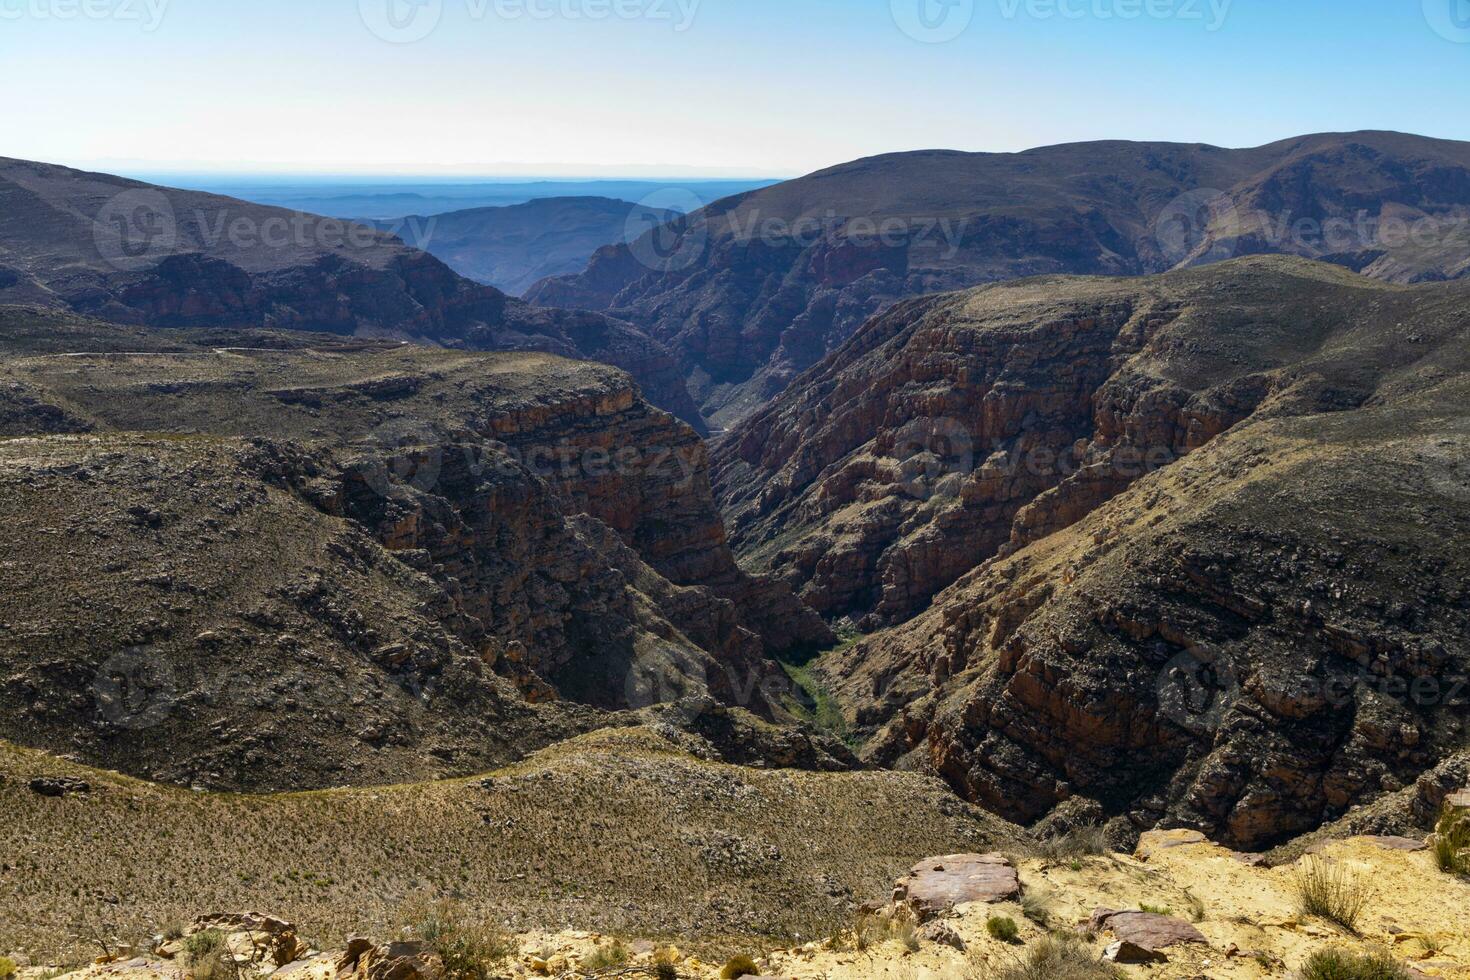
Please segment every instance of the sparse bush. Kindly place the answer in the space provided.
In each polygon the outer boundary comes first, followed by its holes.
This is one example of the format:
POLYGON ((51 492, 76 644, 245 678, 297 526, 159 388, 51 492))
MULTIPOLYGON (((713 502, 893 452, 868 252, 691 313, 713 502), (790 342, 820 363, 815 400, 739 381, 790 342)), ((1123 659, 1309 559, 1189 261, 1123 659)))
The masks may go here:
POLYGON ((1157 905, 1146 903, 1140 903, 1140 910, 1146 913, 1168 916, 1172 911, 1169 906, 1157 905))
POLYGON ((1195 922, 1203 922, 1206 916, 1206 908, 1203 901, 1189 889, 1185 889, 1183 892, 1189 911, 1191 919, 1195 922))
POLYGON ((442 959, 444 980, 490 980, 493 966, 515 954, 514 944, 503 931, 483 921, 472 920, 459 906, 451 902, 441 902, 411 918, 413 933, 442 959))
POLYGON ((678 980, 679 976, 676 966, 672 963, 665 961, 655 963, 654 972, 655 980, 678 980))
POLYGON ((631 955, 628 947, 620 941, 615 940, 611 945, 599 948, 579 964, 584 971, 596 971, 605 970, 624 965, 629 961, 631 955))
POLYGON ((728 960, 721 970, 720 975, 721 980, 736 980, 741 977, 750 976, 758 976, 760 972, 759 968, 751 957, 744 955, 739 955, 728 960))
POLYGON ((226 947, 226 937, 222 931, 215 929, 208 929, 194 934, 186 938, 183 943, 183 951, 186 957, 191 964, 222 953, 226 947))
POLYGON ((225 933, 216 929, 208 929, 184 938, 183 947, 184 958, 194 980, 238 980, 239 968, 228 948, 225 933))
POLYGON ((1019 936, 1019 928, 1016 922, 1011 918, 1002 916, 989 917, 986 923, 986 930, 992 938, 1005 943, 1015 943, 1019 936))
POLYGON ((1301 972, 1301 980, 1410 980, 1411 976, 1407 969, 1387 954, 1358 955, 1338 950, 1329 950, 1315 953, 1308 959, 1301 972))
POLYGON ((1314 856, 1296 874, 1295 887, 1299 906, 1302 912, 1334 923, 1355 934, 1362 915, 1375 896, 1373 888, 1340 864, 1330 864, 1314 856))
POLYGON ((1099 961, 1088 948, 1075 938, 1049 935, 1031 946, 1019 963, 1001 972, 998 977, 992 972, 974 972, 970 980, 1120 980, 1124 975, 1115 967, 1099 961))
POLYGON ((1436 832, 1431 843, 1432 853, 1439 869, 1447 874, 1470 875, 1470 812, 1447 805, 1436 827, 1436 832))
POLYGON ((18 971, 18 967, 14 960, 7 957, 0 956, 0 980, 8 980, 16 975, 18 971))
POLYGON ((1066 862, 1073 865, 1079 865, 1081 858, 1104 855, 1109 852, 1104 827, 1097 825, 1088 825, 1039 843, 1034 849, 1037 856, 1047 861, 1059 863, 1066 862))
POLYGON ((1034 924, 1043 929, 1048 929, 1051 921, 1051 910, 1042 897, 1033 893, 1027 893, 1020 901, 1023 916, 1034 924))

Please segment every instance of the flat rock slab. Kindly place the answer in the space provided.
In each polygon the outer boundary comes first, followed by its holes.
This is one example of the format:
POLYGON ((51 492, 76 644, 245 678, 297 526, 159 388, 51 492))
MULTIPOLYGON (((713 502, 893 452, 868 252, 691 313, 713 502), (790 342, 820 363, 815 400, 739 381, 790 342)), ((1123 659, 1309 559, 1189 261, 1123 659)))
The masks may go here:
POLYGON ((1194 943, 1208 945, 1206 937, 1190 924, 1182 920, 1168 916, 1138 911, 1117 911, 1099 908, 1093 915, 1091 921, 1094 930, 1110 930, 1118 940, 1152 951, 1159 951, 1170 946, 1194 943))
POLYGON ((995 854, 961 854, 928 859, 915 865, 907 876, 896 883, 893 896, 895 903, 908 905, 922 922, 944 913, 963 903, 995 903, 1019 899, 1021 892, 1018 873, 1005 857, 995 854))
POLYGON ((1141 837, 1134 856, 1145 863, 1155 855, 1162 851, 1184 846, 1206 843, 1207 839, 1204 834, 1193 830, 1160 830, 1145 832, 1141 837))
POLYGON ((1446 798, 1446 803, 1450 806, 1459 809, 1470 809, 1470 789, 1466 789, 1455 793, 1449 794, 1446 798))
POLYGON ((1420 852, 1428 850, 1428 845, 1425 840, 1394 836, 1366 836, 1362 839, 1373 845, 1389 851, 1420 852))

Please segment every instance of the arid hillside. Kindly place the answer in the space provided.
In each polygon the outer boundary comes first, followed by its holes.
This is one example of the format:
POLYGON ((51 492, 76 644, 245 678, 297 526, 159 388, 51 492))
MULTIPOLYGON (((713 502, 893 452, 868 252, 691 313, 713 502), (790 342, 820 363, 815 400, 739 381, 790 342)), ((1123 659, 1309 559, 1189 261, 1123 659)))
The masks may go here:
POLYGON ((1412 781, 1464 744, 1470 572, 1459 544, 1470 530, 1470 419, 1466 413, 1470 289, 1459 283, 1403 287, 1297 259, 1259 257, 1141 280, 1036 279, 909 303, 869 323, 853 341, 719 445, 715 480, 739 551, 751 566, 778 573, 829 618, 849 617, 875 634, 819 662, 872 760, 938 770, 969 798, 1028 824, 1060 806, 1115 820, 1124 835, 1162 823, 1196 827, 1237 846, 1260 848, 1288 839, 1412 781))
POLYGON ((600 315, 533 308, 493 288, 462 278, 439 260, 367 225, 40 163, 0 158, 0 304, 24 304, 75 312, 118 323, 170 327, 260 327, 308 330, 483 350, 534 350, 613 364, 633 373, 653 402, 701 427, 670 351, 628 324, 600 315))
POLYGON ((691 429, 643 401, 630 378, 614 369, 537 354, 476 354, 300 334, 148 332, 32 310, 4 310, 5 357, 0 362, 0 534, 4 534, 4 655, 10 671, 0 692, 7 738, 170 782, 280 789, 401 780, 477 771, 598 723, 601 712, 709 696, 777 717, 790 687, 767 654, 824 643, 831 634, 783 588, 737 569, 710 495, 704 446, 691 429))
POLYGON ((1011 154, 929 151, 870 157, 722 201, 627 245, 604 248, 581 275, 545 281, 526 294, 534 303, 605 311, 631 321, 674 349, 704 417, 722 429, 759 410, 806 369, 840 347, 869 317, 908 297, 1041 274, 1140 275, 1255 253, 1282 253, 1330 261, 1387 281, 1410 282, 1462 277, 1470 260, 1470 144, 1385 132, 1310 135, 1252 149, 1117 141, 1060 145, 1011 154))

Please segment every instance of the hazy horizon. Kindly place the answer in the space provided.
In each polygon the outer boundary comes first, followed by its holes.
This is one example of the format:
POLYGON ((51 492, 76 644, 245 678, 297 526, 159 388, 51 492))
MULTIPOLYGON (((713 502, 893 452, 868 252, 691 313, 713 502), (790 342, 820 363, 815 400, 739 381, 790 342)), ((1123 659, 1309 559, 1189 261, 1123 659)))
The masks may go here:
POLYGON ((1260 3, 1253 0, 536 0, 259 0, 249 5, 191 0, 15 0, 0 4, 0 57, 27 94, 0 107, 6 155, 112 172, 350 177, 792 177, 874 154, 926 148, 1005 152, 1061 143, 1113 138, 1255 146, 1306 133, 1392 128, 1448 139, 1470 139, 1470 114, 1447 94, 1446 81, 1462 75, 1470 48, 1470 21, 1457 0, 1260 3))

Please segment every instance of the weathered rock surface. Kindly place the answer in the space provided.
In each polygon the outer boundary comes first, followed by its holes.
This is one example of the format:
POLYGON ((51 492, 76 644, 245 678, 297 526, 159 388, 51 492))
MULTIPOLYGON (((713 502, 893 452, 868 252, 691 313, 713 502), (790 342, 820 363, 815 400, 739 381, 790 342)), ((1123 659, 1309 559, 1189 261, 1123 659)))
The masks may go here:
POLYGON ((494 289, 460 277, 436 258, 406 246, 396 237, 359 224, 39 163, 0 158, 0 192, 8 219, 0 233, 0 302, 74 311, 118 323, 157 326, 255 326, 401 339, 481 350, 534 350, 611 363, 633 373, 654 403, 702 427, 671 351, 628 324, 597 314, 533 308, 494 289))
MULTIPOLYGON (((1470 570, 1453 545, 1470 528, 1469 422, 1459 395, 1470 383, 1463 283, 1395 287, 1301 260, 1260 257, 1136 282, 1039 280, 916 302, 877 320, 794 391, 735 431, 717 450, 716 481, 738 550, 751 566, 779 573, 828 615, 862 615, 866 624, 902 623, 819 661, 875 762, 932 767, 973 800, 1026 824, 1079 795, 1140 831, 1166 820, 1246 850, 1262 850, 1340 818, 1352 807, 1404 789, 1461 750, 1470 570), (1049 393, 1092 370, 1096 377, 1053 404, 1049 393), (928 433, 909 453, 894 449, 918 423, 928 433), (1043 468, 986 464, 1017 451, 1043 468), (1076 439, 1076 456, 1101 468, 1057 464, 1076 439), (943 448, 967 444, 975 466, 943 448), (1130 465, 1156 449, 1161 466, 1130 465)), ((1438 799, 1464 783, 1446 770, 1438 799)))
POLYGON ((1007 858, 998 854, 960 854, 933 858, 916 864, 907 875, 896 883, 893 895, 894 903, 907 906, 922 923, 943 914, 958 905, 972 902, 995 903, 1013 900, 1019 897, 1021 888, 1017 871, 1007 858))
MULTIPOLYGON (((828 630, 781 585, 746 575, 736 566, 711 498, 704 447, 690 428, 648 405, 620 371, 543 355, 486 355, 288 335, 174 334, 153 351, 140 336, 73 324, 56 338, 20 325, 0 371, 65 404, 92 436, 9 440, 0 467, 0 500, 15 562, 6 565, 7 662, 17 665, 0 694, 29 744, 69 749, 137 774, 207 785, 281 788, 474 771, 599 723, 599 713, 703 696, 773 717, 790 685, 766 653, 826 641, 828 630), (271 749, 286 732, 302 741, 285 759, 271 749), (157 725, 171 731, 173 752, 160 761, 157 725), (119 435, 116 430, 165 430, 159 437, 119 435)), ((793 761, 834 757, 791 750, 793 761)), ((26 324, 28 314, 9 313, 4 323, 26 324)))
POLYGON ((1095 931, 1109 931, 1121 941, 1151 951, 1162 950, 1175 945, 1191 943, 1207 944, 1207 938, 1192 925, 1182 920, 1166 915, 1137 911, 1119 911, 1099 909, 1093 913, 1090 924, 1095 931))
POLYGON ((674 349, 702 411, 719 427, 735 424, 784 390, 800 373, 840 347, 870 317, 907 297, 1039 274, 1139 275, 1235 255, 1281 253, 1324 259, 1397 283, 1461 277, 1470 266, 1470 145, 1385 132, 1310 135, 1251 149, 1117 141, 1053 146, 1011 155, 940 151, 894 154, 861 160, 721 201, 631 244, 601 249, 583 274, 544 281, 526 294, 535 303, 607 311, 633 322, 674 349))

